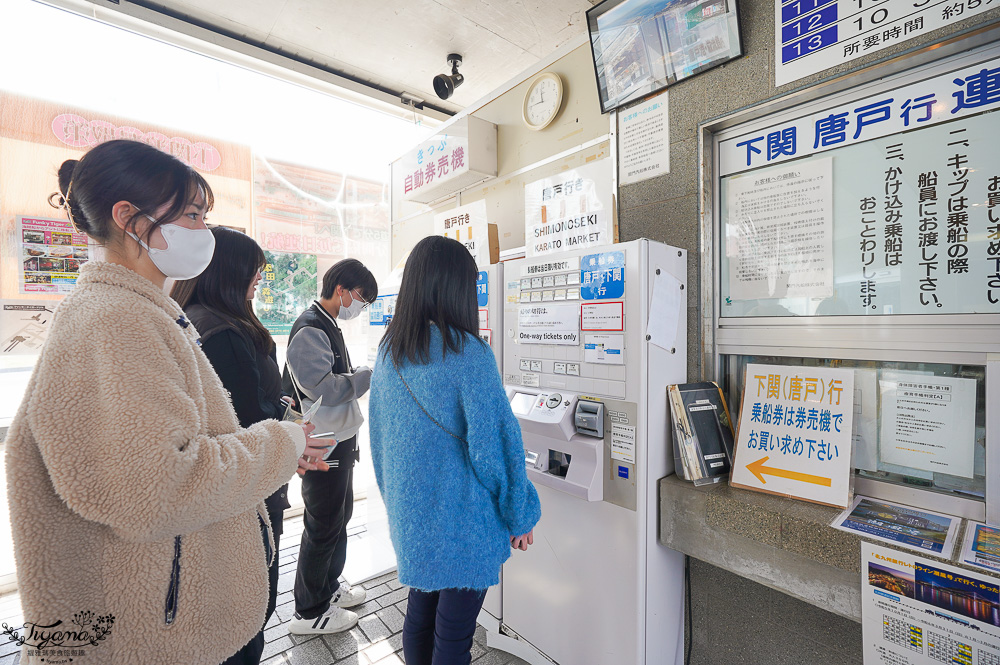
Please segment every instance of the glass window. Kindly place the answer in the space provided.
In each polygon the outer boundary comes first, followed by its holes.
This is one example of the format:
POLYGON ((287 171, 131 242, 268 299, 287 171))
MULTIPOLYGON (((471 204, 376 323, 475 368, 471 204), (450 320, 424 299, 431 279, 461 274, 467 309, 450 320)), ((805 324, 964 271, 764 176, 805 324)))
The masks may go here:
POLYGON ((722 360, 722 386, 734 412, 734 420, 738 420, 746 367, 750 363, 811 367, 852 368, 855 373, 854 441, 853 462, 856 476, 937 492, 960 498, 984 501, 986 486, 986 430, 985 367, 981 365, 845 360, 749 355, 723 355, 722 360), (936 463, 947 468, 949 472, 934 470, 933 448, 925 445, 947 439, 948 453, 936 463), (935 413, 934 403, 944 404, 948 414, 958 416, 947 430, 937 426, 942 412, 935 413), (958 411, 967 406, 966 413, 958 411))

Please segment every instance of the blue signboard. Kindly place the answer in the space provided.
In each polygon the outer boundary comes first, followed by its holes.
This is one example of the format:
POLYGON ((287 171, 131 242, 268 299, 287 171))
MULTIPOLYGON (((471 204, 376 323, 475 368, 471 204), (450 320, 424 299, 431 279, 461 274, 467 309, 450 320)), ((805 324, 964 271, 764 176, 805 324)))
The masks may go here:
POLYGON ((617 251, 583 256, 581 260, 581 297, 585 300, 594 300, 620 298, 624 295, 625 279, 624 273, 625 265, 625 255, 623 251, 617 251))
POLYGON ((387 326, 393 317, 395 306, 396 294, 380 295, 368 308, 369 324, 373 326, 387 326))
POLYGON ((489 299, 488 288, 488 275, 486 271, 479 271, 477 279, 477 298, 479 307, 487 307, 489 299))

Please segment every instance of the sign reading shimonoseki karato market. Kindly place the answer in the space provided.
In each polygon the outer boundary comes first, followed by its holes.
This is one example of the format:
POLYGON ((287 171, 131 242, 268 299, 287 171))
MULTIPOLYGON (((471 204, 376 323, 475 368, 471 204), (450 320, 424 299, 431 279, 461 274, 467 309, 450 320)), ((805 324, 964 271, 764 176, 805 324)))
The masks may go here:
POLYGON ((535 181, 525 186, 525 234, 526 256, 531 257, 608 244, 615 242, 612 185, 612 162, 608 159, 602 159, 553 176, 535 181))
POLYGON ((751 364, 747 366, 732 479, 733 485, 844 508, 850 503, 849 488, 852 442, 854 370, 751 364))

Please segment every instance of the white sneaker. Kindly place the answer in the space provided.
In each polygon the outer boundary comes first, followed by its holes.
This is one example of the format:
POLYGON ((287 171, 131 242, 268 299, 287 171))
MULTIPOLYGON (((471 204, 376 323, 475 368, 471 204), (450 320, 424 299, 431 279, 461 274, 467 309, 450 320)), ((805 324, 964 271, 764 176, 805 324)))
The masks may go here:
POLYGON ((340 583, 341 584, 331 600, 331 605, 336 607, 347 608, 354 607, 364 602, 367 596, 365 589, 361 588, 354 588, 345 581, 340 583))
POLYGON ((289 632, 296 635, 325 634, 339 633, 352 629, 358 622, 358 614, 336 606, 331 606, 327 612, 320 616, 312 619, 301 618, 297 613, 289 623, 289 632))

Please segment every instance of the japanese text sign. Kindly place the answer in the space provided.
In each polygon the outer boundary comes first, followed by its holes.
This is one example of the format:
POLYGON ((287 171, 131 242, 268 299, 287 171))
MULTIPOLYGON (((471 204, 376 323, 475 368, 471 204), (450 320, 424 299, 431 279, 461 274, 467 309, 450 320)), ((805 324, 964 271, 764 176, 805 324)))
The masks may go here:
POLYGON ((625 252, 617 251, 583 256, 581 264, 581 297, 585 300, 599 300, 623 297, 625 284, 625 252))
POLYGON ((612 172, 613 166, 610 160, 603 159, 551 177, 538 180, 525 186, 525 232, 526 254, 530 257, 607 244, 614 242, 613 219, 612 172))
POLYGON ((844 146, 964 117, 1000 107, 1000 59, 993 59, 921 81, 878 93, 863 99, 823 110, 760 130, 747 133, 721 142, 719 146, 721 176, 748 169, 776 163, 844 146))
POLYGON ((432 140, 419 145, 414 151, 414 159, 415 165, 412 172, 403 175, 404 197, 408 198, 434 183, 450 179, 468 170, 466 159, 467 143, 460 141, 456 137, 443 134, 433 137, 432 140))
POLYGON ((477 277, 477 302, 479 307, 487 307, 489 302, 488 279, 488 273, 485 271, 479 271, 477 277))
POLYGON ((747 365, 732 483, 736 486, 794 497, 842 508, 848 506, 853 422, 854 375, 853 370, 762 365, 747 365))
POLYGON ((456 192, 472 184, 497 175, 496 125, 473 116, 464 116, 443 126, 435 135, 413 147, 391 164, 393 201, 405 200, 427 203, 456 192))
POLYGON ((855 59, 904 42, 986 11, 996 5, 987 0, 775 0, 775 84, 780 86, 855 59))
POLYGON ((434 215, 434 234, 441 235, 454 239, 464 244, 478 264, 490 262, 487 208, 485 200, 481 200, 434 215))

